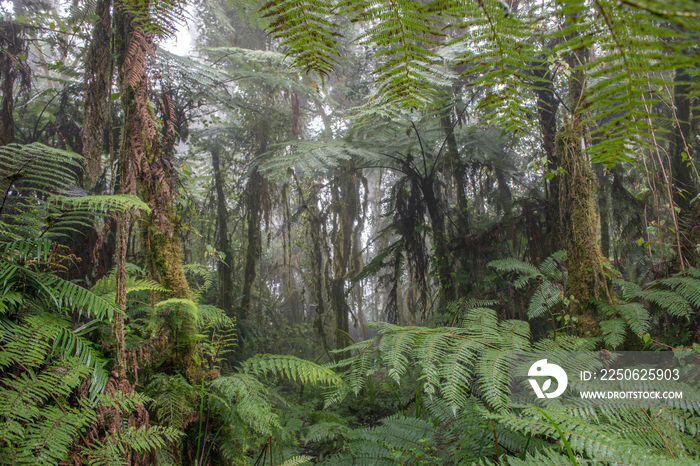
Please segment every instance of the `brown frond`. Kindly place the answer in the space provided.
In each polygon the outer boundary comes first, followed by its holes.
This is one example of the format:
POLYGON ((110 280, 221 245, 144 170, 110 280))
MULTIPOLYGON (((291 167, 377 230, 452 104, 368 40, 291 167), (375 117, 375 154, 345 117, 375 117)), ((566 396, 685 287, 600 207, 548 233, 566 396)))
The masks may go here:
POLYGON ((177 117, 174 103, 172 99, 164 89, 161 95, 161 101, 163 112, 163 123, 164 131, 163 144, 167 152, 175 141, 176 135, 174 124, 174 122, 177 122, 177 117))

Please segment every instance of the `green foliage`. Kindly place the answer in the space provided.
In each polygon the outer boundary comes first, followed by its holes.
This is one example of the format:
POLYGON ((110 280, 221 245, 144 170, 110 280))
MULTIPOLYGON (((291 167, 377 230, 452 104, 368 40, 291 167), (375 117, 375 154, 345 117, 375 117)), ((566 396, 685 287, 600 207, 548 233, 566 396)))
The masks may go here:
MULTIPOLYGON (((36 271, 0 257, 0 265, 2 269, 0 277, 3 281, 2 294, 14 298, 6 303, 0 303, 0 310, 4 313, 17 312, 17 304, 27 305, 32 302, 46 308, 53 308, 57 310, 75 311, 80 314, 84 313, 88 316, 100 319, 106 318, 111 319, 115 312, 120 312, 115 304, 92 292, 71 282, 65 280, 49 272, 36 271), (19 298, 18 292, 21 288, 23 297, 19 298)), ((36 264, 29 262, 32 266, 36 264)))
MULTIPOLYGON (((614 400, 599 400, 594 404, 564 409, 544 409, 506 399, 509 392, 507 351, 569 351, 590 348, 594 340, 570 338, 547 339, 530 344, 529 324, 519 321, 499 321, 494 311, 483 308, 464 309, 466 316, 461 326, 432 329, 416 327, 401 327, 378 323, 380 335, 369 343, 355 344, 354 351, 360 352, 339 365, 353 365, 369 346, 378 345, 378 351, 374 353, 379 365, 395 383, 406 383, 409 366, 417 365, 425 394, 434 401, 428 402, 430 413, 442 422, 456 416, 474 416, 495 432, 487 444, 498 438, 499 444, 519 456, 534 438, 550 440, 542 444, 535 442, 538 457, 551 458, 552 464, 573 464, 561 462, 559 458, 569 456, 565 448, 556 448, 550 444, 560 437, 568 445, 580 464, 593 464, 597 461, 642 464, 659 459, 660 464, 691 464, 695 458, 700 405, 691 392, 687 398, 665 409, 652 421, 646 409, 614 400)), ((366 444, 352 434, 346 435, 352 447, 337 459, 348 464, 393 464, 394 459, 385 452, 396 441, 398 451, 406 452, 407 445, 401 435, 389 435, 366 444)), ((351 370, 343 373, 343 386, 364 387, 354 379, 376 377, 372 372, 362 373, 351 370)), ((629 314, 639 309, 628 304, 616 309, 633 321, 629 314)), ((573 370, 584 361, 567 360, 567 368, 573 370)), ((659 391, 671 388, 658 386, 659 391)), ((518 265, 519 271, 529 269, 518 265)), ((635 385, 629 389, 644 389, 635 385)), ((521 464, 514 458, 512 464, 521 464)))
POLYGON ((28 319, 20 325, 12 325, 3 319, 0 340, 0 368, 3 372, 17 367, 16 375, 4 375, 0 389, 0 457, 3 464, 55 464, 66 455, 79 430, 94 419, 92 411, 84 407, 74 408, 69 405, 66 399, 85 377, 89 377, 92 371, 77 358, 61 354, 60 348, 55 349, 52 341, 60 332, 67 330, 64 322, 50 317, 28 319))
POLYGON ((282 46, 287 49, 287 54, 293 56, 295 65, 307 71, 314 71, 323 79, 332 72, 338 56, 336 41, 338 34, 334 31, 335 27, 328 17, 333 11, 332 6, 327 2, 316 0, 272 0, 264 5, 262 10, 266 18, 272 18, 267 31, 275 37, 282 39, 282 46))
POLYGON ((396 415, 383 419, 378 427, 363 429, 355 433, 345 450, 338 453, 321 464, 328 465, 358 465, 377 466, 430 464, 430 456, 426 453, 436 432, 435 425, 425 420, 405 417, 396 415))
POLYGON ((241 372, 259 376, 265 375, 268 371, 277 376, 284 376, 296 382, 297 380, 303 384, 318 384, 333 385, 339 382, 335 374, 331 369, 319 366, 313 362, 286 355, 258 355, 245 361, 241 367, 241 372))
POLYGON ((378 47, 375 53, 380 62, 374 71, 377 85, 376 98, 382 103, 388 101, 404 107, 415 108, 423 107, 430 103, 436 92, 436 87, 445 86, 451 83, 446 78, 449 74, 436 50, 440 38, 444 37, 439 11, 433 9, 434 5, 408 0, 386 2, 373 0, 353 1, 345 1, 340 4, 338 14, 350 16, 354 21, 363 23, 366 27, 357 38, 357 42, 378 47))
POLYGON ((526 104, 541 82, 535 71, 542 66, 536 59, 540 52, 533 38, 532 24, 528 24, 528 9, 524 8, 517 12, 511 12, 509 7, 502 1, 487 0, 487 1, 452 2, 435 2, 433 8, 437 9, 443 3, 453 7, 447 10, 455 22, 449 25, 461 32, 445 44, 442 53, 454 66, 466 69, 459 78, 471 80, 470 86, 481 86, 491 89, 478 105, 487 111, 487 118, 499 123, 507 130, 523 131, 529 127, 529 110, 526 104), (523 63, 529 63, 530 67, 524 67, 523 63))

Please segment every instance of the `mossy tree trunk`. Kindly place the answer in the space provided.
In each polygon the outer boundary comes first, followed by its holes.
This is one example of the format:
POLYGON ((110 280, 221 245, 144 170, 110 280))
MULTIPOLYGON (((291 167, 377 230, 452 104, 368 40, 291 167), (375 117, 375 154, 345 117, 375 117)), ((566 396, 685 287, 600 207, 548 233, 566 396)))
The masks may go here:
POLYGON ((19 77, 21 84, 21 89, 26 91, 31 87, 30 72, 26 60, 21 60, 19 55, 27 54, 25 41, 22 36, 24 27, 19 23, 12 21, 0 21, 0 87, 2 91, 2 99, 0 105, 0 146, 14 142, 15 134, 14 110, 15 88, 15 82, 19 77))
POLYGON ((436 267, 441 290, 440 299, 440 307, 448 302, 455 300, 455 291, 453 283, 450 261, 450 252, 445 233, 445 218, 436 190, 434 177, 429 175, 421 179, 421 188, 431 222, 433 244, 434 248, 436 267))
POLYGON ((92 188, 102 171, 101 164, 104 142, 104 135, 108 117, 112 74, 112 61, 110 45, 111 33, 111 0, 98 0, 95 7, 95 13, 98 18, 93 29, 92 37, 87 50, 84 85, 85 89, 85 112, 84 123, 82 131, 83 155, 85 159, 85 172, 87 176, 88 185, 92 188))
POLYGON ((249 178, 246 195, 246 203, 247 243, 244 271, 244 279, 242 287, 242 296, 239 316, 243 320, 247 319, 251 310, 252 294, 253 285, 257 276, 256 271, 257 262, 261 256, 262 248, 261 231, 262 209, 262 198, 264 194, 264 179, 257 169, 254 169, 249 178))
POLYGON ((465 167, 460 159, 454 129, 454 122, 449 114, 441 116, 441 126, 446 139, 446 161, 450 166, 456 194, 458 216, 457 217, 457 225, 459 229, 459 234, 463 237, 469 236, 470 232, 468 209, 468 202, 465 190, 465 167))
MULTIPOLYGON (((332 194, 333 230, 331 234, 331 240, 333 248, 333 276, 331 280, 329 302, 335 321, 335 344, 336 350, 350 345, 351 341, 349 333, 349 317, 350 309, 347 303, 345 290, 346 286, 346 277, 351 261, 352 247, 355 223, 359 215, 359 184, 354 161, 350 160, 339 169, 332 186, 332 194)), ((341 359, 349 355, 338 353, 337 357, 341 359)))
POLYGON ((213 145, 210 149, 212 160, 215 188, 217 196, 217 220, 218 238, 217 247, 225 256, 224 261, 220 260, 217 264, 218 284, 218 294, 217 305, 228 314, 232 312, 233 302, 233 280, 231 264, 234 258, 228 234, 228 219, 226 198, 224 192, 224 180, 221 171, 220 153, 221 149, 217 145, 213 145))
POLYGON ((306 206, 308 217, 307 233, 311 242, 310 260, 311 278, 311 293, 313 302, 312 307, 314 308, 312 312, 313 326, 317 333, 326 352, 332 349, 328 341, 325 329, 326 309, 324 298, 324 271, 323 248, 322 241, 325 241, 324 234, 323 220, 316 205, 317 201, 315 192, 312 192, 308 200, 304 201, 302 195, 302 200, 306 206))
MULTIPOLYGON (((442 115, 440 123, 445 139, 445 164, 448 168, 453 182, 456 200, 456 207, 457 215, 453 224, 456 228, 456 236, 459 238, 468 238, 471 232, 470 228, 468 206, 468 201, 466 196, 465 185, 466 173, 465 166, 460 157, 454 130, 455 124, 450 113, 442 115)), ((456 283, 454 292, 455 296, 468 294, 471 289, 471 284, 463 281, 459 283, 456 283)), ((466 253, 463 251, 460 256, 460 260, 463 265, 467 263, 466 253)))
POLYGON ((578 319, 577 330, 580 335, 595 334, 598 330, 599 319, 596 306, 591 303, 591 299, 610 296, 605 274, 603 258, 597 238, 598 219, 595 207, 595 177, 585 156, 582 145, 583 137, 582 117, 578 112, 583 93, 585 75, 581 67, 586 61, 586 50, 578 47, 566 58, 572 71, 568 82, 569 88, 571 115, 566 118, 563 126, 557 135, 555 146, 555 157, 559 160, 564 171, 560 183, 560 215, 562 229, 565 233, 568 264, 568 275, 566 283, 566 297, 574 296, 571 308, 571 314, 578 319))
MULTIPOLYGON (((142 199, 151 207, 151 214, 144 215, 142 243, 146 265, 152 278, 157 279, 172 292, 172 297, 191 301, 192 295, 186 280, 181 257, 178 222, 172 208, 171 179, 170 163, 166 159, 163 149, 170 150, 173 142, 172 115, 166 114, 162 119, 164 134, 160 134, 155 113, 148 97, 149 79, 146 72, 149 55, 154 52, 153 36, 133 22, 133 18, 118 3, 115 7, 115 47, 119 72, 118 82, 125 116, 119 156, 121 174, 119 192, 135 195, 137 183, 142 199)), ((169 350, 173 366, 193 384, 200 383, 203 372, 197 356, 195 317, 184 311, 170 312, 173 336, 169 350)), ((117 260, 118 271, 125 260, 125 248, 118 239, 117 260)), ((123 227, 120 235, 126 235, 123 227)))
POLYGON ((594 169, 599 186, 597 199, 598 209, 600 220, 600 246, 603 257, 610 258, 610 207, 611 183, 609 174, 605 172, 603 166, 596 163, 594 169))
MULTIPOLYGON (((537 103, 538 119, 542 140, 542 144, 547 160, 546 169, 554 173, 559 167, 560 162, 557 157, 555 149, 557 129, 557 121, 556 116, 559 106, 559 102, 554 92, 553 73, 549 69, 546 63, 541 63, 533 68, 533 72, 541 81, 536 92, 537 96, 537 103)), ((565 236, 561 229, 562 223, 560 217, 559 196, 560 175, 556 174, 549 182, 545 181, 547 190, 547 207, 546 211, 547 231, 549 239, 548 252, 555 252, 565 247, 565 236)))
POLYGON ((283 293, 285 297, 285 306, 287 313, 287 320, 290 325, 302 324, 303 318, 303 310, 301 304, 301 297, 296 285, 293 267, 293 246, 292 233, 290 200, 289 183, 285 183, 282 187, 281 194, 283 221, 283 225, 284 231, 282 232, 283 246, 283 293))

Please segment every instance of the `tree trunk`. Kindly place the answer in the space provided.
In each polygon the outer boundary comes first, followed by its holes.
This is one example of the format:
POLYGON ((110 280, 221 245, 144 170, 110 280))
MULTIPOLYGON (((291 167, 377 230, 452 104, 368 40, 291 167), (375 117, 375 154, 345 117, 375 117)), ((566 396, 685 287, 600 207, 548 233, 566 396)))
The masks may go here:
POLYGON ((84 86, 85 90, 85 114, 82 132, 83 154, 85 161, 85 172, 87 176, 88 185, 92 188, 102 171, 101 164, 104 142, 104 134, 108 116, 110 97, 112 67, 110 43, 111 37, 111 0, 97 0, 95 13, 99 18, 94 27, 91 41, 89 45, 86 58, 84 86))
POLYGON ((600 297, 601 292, 609 299, 610 293, 604 272, 603 259, 597 239, 597 230, 598 220, 595 208, 595 178, 588 161, 585 157, 582 146, 583 130, 582 119, 578 109, 583 93, 584 73, 580 66, 585 63, 586 50, 579 47, 566 58, 572 71, 568 82, 572 113, 556 137, 555 153, 564 170, 561 180, 560 191, 560 214, 563 230, 566 234, 568 266, 568 275, 566 283, 566 296, 573 296, 572 315, 578 319, 577 330, 580 335, 591 335, 597 333, 599 320, 596 307, 588 301, 600 297))
POLYGON ((312 194, 307 202, 307 210, 309 215, 308 232, 311 242, 310 266, 312 275, 311 279, 312 287, 312 299, 317 302, 311 304, 315 309, 313 320, 313 325, 320 339, 325 351, 331 351, 325 331, 325 324, 326 312, 323 295, 324 283, 324 272, 322 241, 322 236, 323 231, 322 220, 316 206, 315 194, 312 194))
MULTIPOLYGON (((152 276, 157 275, 163 285, 171 290, 174 298, 191 300, 192 296, 186 280, 182 261, 177 222, 171 207, 172 200, 170 170, 164 159, 155 116, 148 98, 148 77, 146 73, 148 57, 154 50, 151 35, 132 23, 133 17, 117 4, 115 10, 115 48, 118 52, 119 84, 125 116, 119 156, 121 173, 119 189, 121 193, 134 194, 137 177, 141 196, 151 209, 151 214, 143 221, 145 234, 142 239, 146 264, 152 276)), ((174 367, 193 384, 199 384, 203 375, 203 370, 197 360, 195 333, 196 327, 195 317, 183 311, 169 314, 174 331, 174 338, 171 354, 174 367)), ((117 256, 117 266, 125 260, 125 256, 117 256)))
POLYGON ((453 129, 453 123, 450 115, 446 115, 441 118, 441 125, 446 138, 447 156, 447 160, 451 167, 451 171, 456 190, 456 194, 458 215, 458 225, 461 237, 467 237, 470 233, 470 229, 468 211, 468 201, 466 197, 464 179, 465 181, 465 171, 464 164, 460 161, 455 135, 453 129))
POLYGON ((243 320, 247 319, 250 311, 252 288, 256 278, 256 264, 261 255, 262 244, 261 237, 262 204, 263 188, 263 178, 256 168, 252 172, 248 181, 248 186, 246 200, 247 237, 248 241, 246 252, 244 271, 244 280, 242 288, 242 296, 240 312, 240 318, 243 320))
POLYGON ((441 289, 440 300, 440 306, 455 299, 455 291, 454 289, 449 258, 450 254, 449 248, 445 236, 445 227, 444 214, 440 206, 434 187, 435 180, 429 176, 421 180, 421 187, 431 222, 433 243, 436 260, 436 266, 441 289))
POLYGON ((228 217, 227 213, 226 200, 223 187, 224 183, 220 167, 220 148, 214 145, 211 149, 212 162, 217 201, 218 250, 224 254, 225 258, 217 263, 218 283, 218 296, 217 305, 228 314, 232 312, 233 300, 233 286, 231 265, 233 260, 233 254, 230 243, 228 233, 228 217))
POLYGON ((610 253, 610 194, 611 183, 608 175, 601 164, 595 164, 594 169, 597 179, 599 187, 598 194, 598 208, 600 219, 600 245, 602 256, 609 259, 610 253))
POLYGON ((690 83, 691 77, 686 69, 680 68, 675 70, 674 83, 674 93, 673 100, 675 112, 674 117, 674 129, 669 149, 674 187, 673 198, 674 203, 679 207, 682 216, 690 214, 691 201, 698 193, 694 170, 690 167, 691 147, 691 119, 690 108, 691 100, 690 83))
MULTIPOLYGON (((559 102, 554 93, 554 87, 552 74, 546 66, 546 63, 534 69, 535 75, 544 80, 539 85, 537 92, 537 103, 538 117, 542 140, 542 145, 547 158, 546 170, 555 171, 559 166, 560 162, 555 150, 555 145, 557 130, 556 114, 559 107, 559 102)), ((562 223, 560 217, 559 196, 560 175, 556 174, 548 183, 548 198, 546 214, 547 224, 547 231, 549 239, 549 252, 555 252, 565 247, 565 234, 561 230, 562 223)))
POLYGON ((14 142, 15 123, 13 114, 14 106, 14 84, 16 79, 21 76, 23 85, 25 88, 30 84, 28 68, 24 67, 17 68, 17 64, 21 62, 17 56, 24 52, 24 42, 20 36, 22 27, 17 23, 10 21, 0 21, 0 84, 2 88, 2 101, 0 105, 0 146, 14 142))
MULTIPOLYGON (((350 345, 351 341, 349 334, 349 307, 347 303, 345 291, 348 268, 351 264, 352 244, 355 222, 359 215, 359 185, 355 170, 355 165, 352 160, 343 164, 335 178, 332 188, 333 232, 331 236, 333 247, 333 277, 331 284, 330 306, 335 318, 336 327, 335 336, 335 344, 336 350, 350 345)), ((346 356, 339 353, 337 357, 341 359, 346 356)))

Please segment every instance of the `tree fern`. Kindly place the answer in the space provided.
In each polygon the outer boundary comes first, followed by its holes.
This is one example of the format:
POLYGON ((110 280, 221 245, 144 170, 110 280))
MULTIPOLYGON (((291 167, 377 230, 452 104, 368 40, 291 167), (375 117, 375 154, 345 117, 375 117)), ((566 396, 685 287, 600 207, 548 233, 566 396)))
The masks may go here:
POLYGON ((100 195, 78 196, 80 197, 55 195, 50 198, 48 202, 55 202, 60 208, 67 209, 77 209, 93 213, 110 211, 126 211, 134 209, 140 210, 146 213, 150 213, 150 209, 147 204, 142 201, 136 196, 123 194, 115 195, 100 195))

